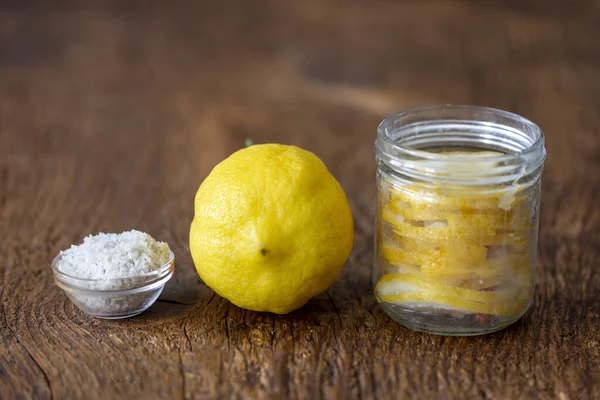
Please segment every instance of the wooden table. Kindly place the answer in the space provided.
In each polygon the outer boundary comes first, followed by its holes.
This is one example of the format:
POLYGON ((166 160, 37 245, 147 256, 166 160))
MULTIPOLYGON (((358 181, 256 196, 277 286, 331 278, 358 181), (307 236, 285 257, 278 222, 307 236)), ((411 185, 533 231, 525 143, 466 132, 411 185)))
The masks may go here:
POLYGON ((272 0, 173 2, 132 0, 92 2, 86 6, 65 0, 52 8, 43 1, 0 1, 0 346, 0 399, 17 398, 301 398, 437 398, 600 399, 600 46, 600 3, 590 1, 398 1, 272 0), (374 142, 376 126, 385 115, 410 107, 442 103, 470 103, 512 110, 539 123, 547 135, 548 156, 544 178, 535 305, 519 323, 499 333, 473 338, 440 337, 412 332, 391 321, 377 306, 370 285, 374 204, 374 142), (305 147, 320 156, 347 191, 356 222, 355 248, 340 280, 299 311, 283 316, 241 310, 215 294, 199 280, 192 264, 187 243, 195 190, 214 165, 244 144, 248 137, 258 143, 279 142, 305 147), (158 302, 140 317, 117 321, 96 320, 80 312, 53 283, 49 262, 58 252, 92 233, 136 229, 168 242, 177 256, 177 273, 158 302))

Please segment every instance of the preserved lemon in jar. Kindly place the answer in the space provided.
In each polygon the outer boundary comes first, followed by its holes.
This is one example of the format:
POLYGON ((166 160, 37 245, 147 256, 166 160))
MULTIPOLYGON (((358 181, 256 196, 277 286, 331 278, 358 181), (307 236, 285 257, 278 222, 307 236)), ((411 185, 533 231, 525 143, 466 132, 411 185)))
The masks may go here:
POLYGON ((377 180, 378 205, 374 270, 375 296, 386 313, 405 326, 416 330, 445 335, 474 335, 492 332, 504 328, 519 319, 529 309, 534 293, 534 267, 536 256, 539 212, 540 182, 545 154, 543 134, 537 125, 515 114, 493 109, 468 106, 439 106, 413 110, 389 117, 380 124, 375 148, 378 163, 377 180))

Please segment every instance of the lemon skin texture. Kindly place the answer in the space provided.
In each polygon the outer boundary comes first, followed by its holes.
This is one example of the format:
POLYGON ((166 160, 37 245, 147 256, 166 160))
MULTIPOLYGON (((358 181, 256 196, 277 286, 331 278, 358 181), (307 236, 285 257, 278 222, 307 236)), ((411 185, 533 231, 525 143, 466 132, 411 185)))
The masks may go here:
POLYGON ((325 291, 337 278, 352 249, 353 243, 353 219, 344 191, 319 158, 312 153, 297 147, 277 144, 252 145, 236 152, 217 165, 201 185, 195 197, 195 213, 190 232, 190 249, 195 266, 202 280, 218 294, 240 307, 251 310, 285 314, 302 307, 309 299, 325 291))

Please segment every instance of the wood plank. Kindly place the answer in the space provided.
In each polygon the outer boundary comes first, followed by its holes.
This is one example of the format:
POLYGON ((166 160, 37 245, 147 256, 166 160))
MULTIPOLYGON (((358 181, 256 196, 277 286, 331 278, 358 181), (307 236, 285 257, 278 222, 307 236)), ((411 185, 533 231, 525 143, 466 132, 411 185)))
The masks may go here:
POLYGON ((332 398, 472 398, 591 399, 600 397, 600 207, 600 119, 596 106, 600 101, 600 6, 598 2, 524 1, 323 1, 238 0, 230 2, 90 1, 85 4, 67 0, 50 4, 32 1, 0 2, 0 344, 0 398, 332 398), (546 134, 548 154, 544 177, 535 305, 521 321, 500 333, 474 338, 438 337, 412 332, 391 321, 378 307, 372 294, 371 271, 375 181, 374 139, 376 126, 387 114, 409 107, 443 103, 470 103, 508 109, 538 122, 546 134), (299 145, 320 156, 347 192, 356 223, 355 248, 341 277, 329 290, 285 317, 242 310, 216 295, 199 280, 192 264, 187 243, 195 190, 214 165, 244 144, 249 137, 257 143, 276 142, 299 145), (152 309, 130 320, 102 321, 83 315, 53 283, 49 263, 58 252, 89 234, 104 231, 118 232, 136 228, 168 242, 176 254, 176 275, 152 309))

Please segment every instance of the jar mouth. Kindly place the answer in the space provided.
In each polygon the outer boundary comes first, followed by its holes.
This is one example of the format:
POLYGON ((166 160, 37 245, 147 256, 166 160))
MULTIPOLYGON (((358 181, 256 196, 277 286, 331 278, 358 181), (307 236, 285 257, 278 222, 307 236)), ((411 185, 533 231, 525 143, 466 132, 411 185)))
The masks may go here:
POLYGON ((467 182, 485 178, 487 183, 498 183, 508 180, 514 180, 540 169, 545 159, 544 134, 536 124, 525 118, 513 113, 493 108, 463 105, 439 105, 435 106, 410 109, 387 117, 379 125, 375 149, 378 160, 394 170, 406 173, 413 178, 425 178, 448 179, 467 182))

